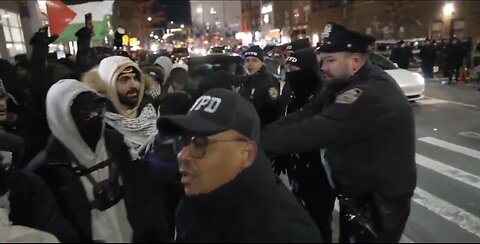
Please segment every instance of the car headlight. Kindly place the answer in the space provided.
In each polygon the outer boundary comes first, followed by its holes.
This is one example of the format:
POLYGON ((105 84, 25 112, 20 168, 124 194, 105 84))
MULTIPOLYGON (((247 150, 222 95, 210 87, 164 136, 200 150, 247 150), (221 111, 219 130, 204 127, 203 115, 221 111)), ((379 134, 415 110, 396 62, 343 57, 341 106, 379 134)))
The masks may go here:
POLYGON ((415 76, 418 82, 423 85, 425 84, 425 80, 423 76, 422 75, 418 73, 414 73, 415 76))

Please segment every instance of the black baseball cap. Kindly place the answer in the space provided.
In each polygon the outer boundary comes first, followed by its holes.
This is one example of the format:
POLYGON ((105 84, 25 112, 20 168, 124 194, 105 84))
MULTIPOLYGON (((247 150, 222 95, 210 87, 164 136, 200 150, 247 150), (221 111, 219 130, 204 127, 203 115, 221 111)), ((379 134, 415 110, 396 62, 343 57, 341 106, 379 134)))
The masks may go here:
POLYGON ((317 61, 315 50, 312 48, 307 48, 299 50, 291 54, 291 56, 286 59, 286 63, 294 65, 298 67, 303 70, 308 69, 316 70, 319 68, 318 59, 317 61))
POLYGON ((251 140, 258 141, 260 133, 260 120, 256 111, 252 104, 238 93, 222 88, 215 88, 204 93, 194 104, 186 115, 173 115, 161 117, 157 123, 158 128, 166 134, 179 134, 185 132, 206 136, 215 134, 229 130, 234 130, 251 140))

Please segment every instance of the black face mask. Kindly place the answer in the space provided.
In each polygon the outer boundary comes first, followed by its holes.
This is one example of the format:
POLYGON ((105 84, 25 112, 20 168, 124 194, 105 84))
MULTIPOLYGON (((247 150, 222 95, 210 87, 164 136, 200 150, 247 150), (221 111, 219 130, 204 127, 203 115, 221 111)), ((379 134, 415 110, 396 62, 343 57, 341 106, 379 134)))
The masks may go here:
POLYGON ((105 111, 106 102, 96 94, 92 92, 84 92, 79 95, 75 98, 71 107, 71 113, 74 121, 77 127, 79 132, 83 139, 93 152, 95 151, 96 145, 100 139, 102 134, 103 124, 103 115, 105 111))
POLYGON ((286 82, 288 82, 292 91, 294 92, 295 98, 297 100, 305 102, 313 95, 315 95, 321 86, 322 86, 320 78, 314 70, 307 69, 309 70, 300 70, 286 73, 286 82))

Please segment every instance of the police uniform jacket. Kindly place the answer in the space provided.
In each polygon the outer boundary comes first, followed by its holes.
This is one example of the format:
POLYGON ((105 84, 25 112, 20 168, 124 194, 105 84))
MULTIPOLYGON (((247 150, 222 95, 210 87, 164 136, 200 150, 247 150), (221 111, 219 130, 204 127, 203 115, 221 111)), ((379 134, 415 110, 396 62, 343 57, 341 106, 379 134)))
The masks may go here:
POLYGON ((261 126, 268 124, 272 122, 277 118, 278 100, 279 95, 280 85, 277 79, 271 74, 266 70, 265 66, 261 66, 263 67, 256 73, 248 77, 243 85, 240 90, 240 94, 244 97, 252 102, 256 110, 259 115, 261 122, 261 126))
POLYGON ((367 63, 350 79, 348 84, 335 94, 333 102, 311 116, 297 116, 306 111, 300 111, 285 118, 290 123, 278 123, 268 126, 262 133, 261 138, 262 144, 268 153, 287 153, 310 151, 316 149, 326 148, 324 158, 327 163, 330 178, 335 186, 336 190, 344 194, 359 195, 375 192, 385 197, 404 195, 412 195, 416 184, 414 115, 411 106, 400 88, 392 78, 380 68, 367 63))

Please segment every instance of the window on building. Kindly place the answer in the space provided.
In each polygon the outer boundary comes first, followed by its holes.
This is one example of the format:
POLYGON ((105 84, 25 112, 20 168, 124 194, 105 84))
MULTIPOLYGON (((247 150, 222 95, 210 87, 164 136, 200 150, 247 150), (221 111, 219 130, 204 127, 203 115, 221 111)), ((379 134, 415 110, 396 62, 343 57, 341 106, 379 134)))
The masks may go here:
POLYGON ((10 57, 13 57, 18 54, 26 53, 26 49, 24 37, 19 14, 0 9, 0 23, 2 26, 5 38, 6 44, 6 48, 8 49, 10 57))
POLYGON ((305 22, 308 23, 308 19, 310 10, 311 9, 310 5, 308 5, 303 8, 303 9, 305 13, 305 22))
POLYGON ((213 15, 217 14, 217 12, 215 8, 213 7, 211 8, 210 9, 210 14, 213 15))
POLYGON ((299 9, 294 9, 293 12, 293 16, 295 20, 295 24, 298 24, 298 19, 300 15, 299 13, 299 9))
POLYGON ((326 1, 327 3, 327 7, 329 8, 333 8, 347 4, 348 1, 344 0, 330 0, 326 1))
POLYGON ((284 17, 285 25, 288 26, 290 25, 290 19, 289 12, 287 11, 284 12, 284 17))

